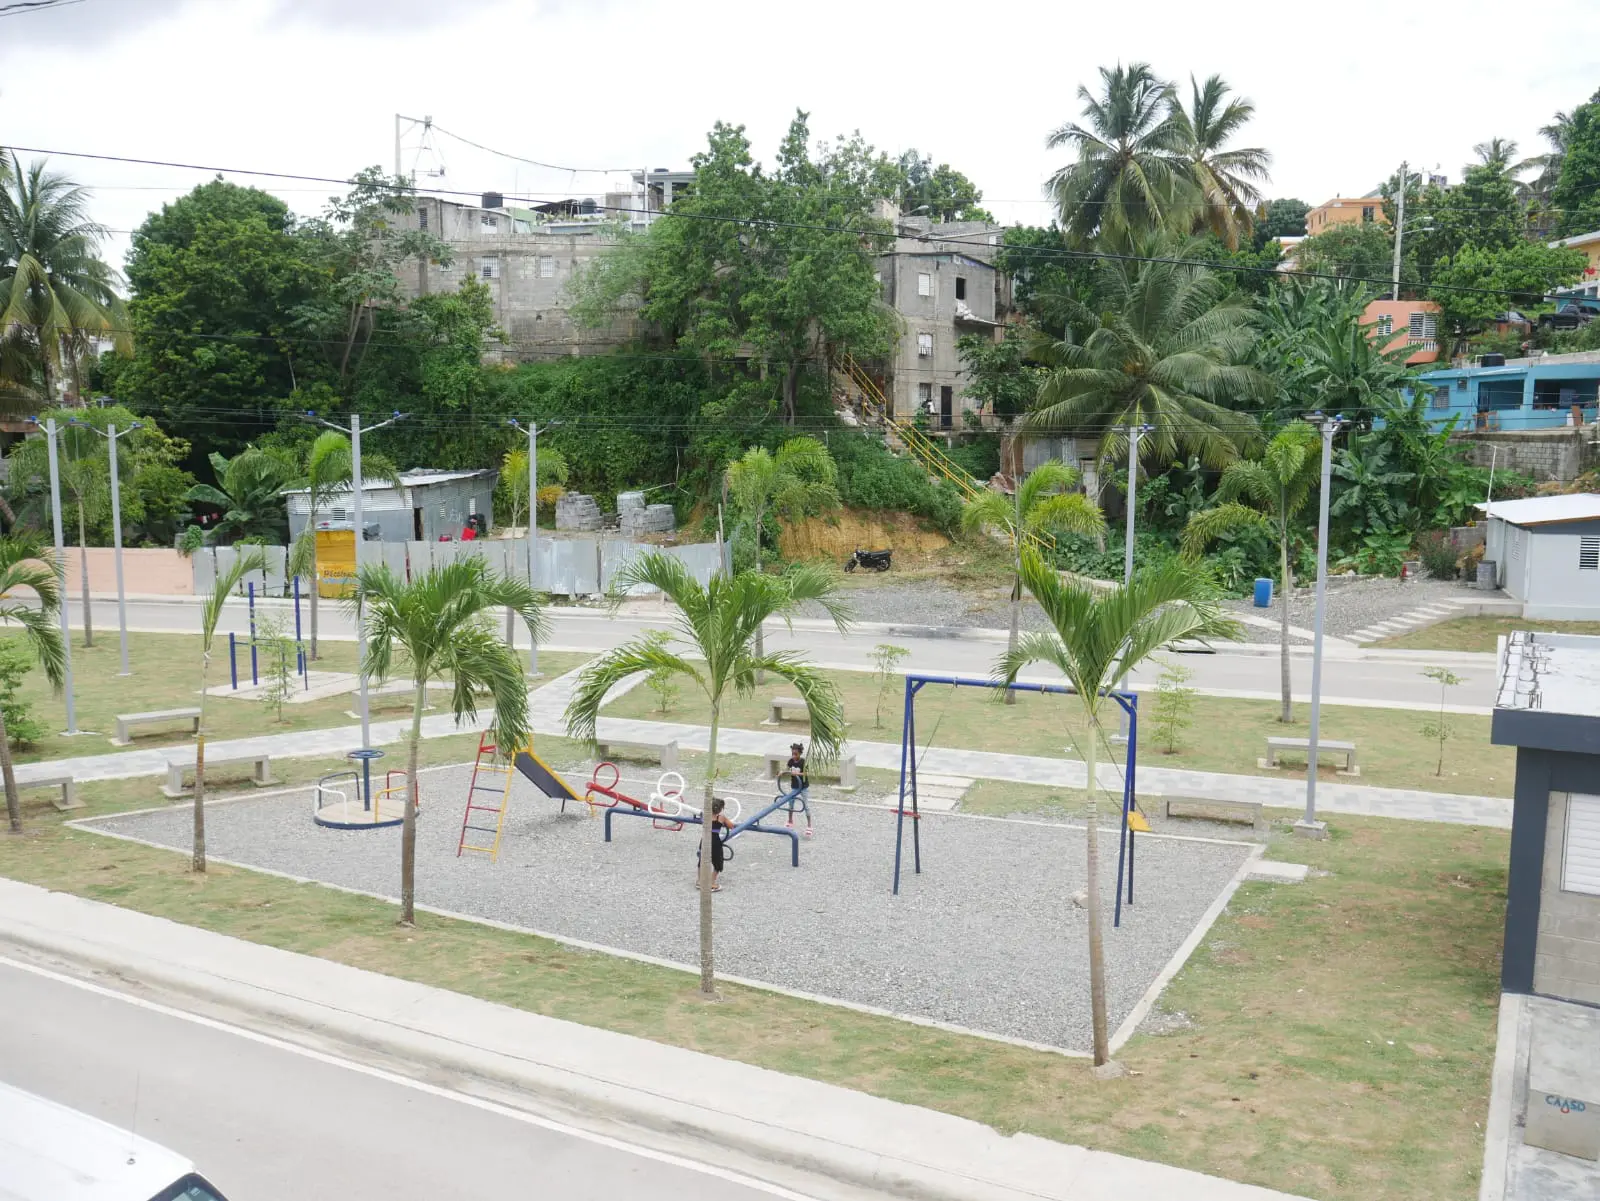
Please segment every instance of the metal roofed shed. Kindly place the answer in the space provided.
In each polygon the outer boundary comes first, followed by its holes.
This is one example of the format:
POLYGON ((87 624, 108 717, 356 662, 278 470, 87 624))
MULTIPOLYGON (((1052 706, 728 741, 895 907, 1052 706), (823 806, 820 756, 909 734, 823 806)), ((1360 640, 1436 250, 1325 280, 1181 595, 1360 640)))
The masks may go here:
POLYGON ((1476 506, 1488 519, 1484 559, 1496 563, 1496 582, 1511 597, 1522 602, 1524 617, 1551 620, 1600 620, 1600 494, 1586 493, 1493 502, 1476 506))
MULTIPOLYGON (((384 481, 363 479, 362 516, 366 539, 390 542, 433 541, 458 538, 471 516, 481 515, 486 523, 492 518, 492 499, 499 472, 495 470, 438 470, 417 469, 400 472, 398 486, 384 481)), ((344 488, 318 509, 317 522, 319 529, 348 529, 352 520, 350 488, 344 488)), ((291 539, 299 537, 310 516, 309 494, 305 488, 284 491, 291 539)))

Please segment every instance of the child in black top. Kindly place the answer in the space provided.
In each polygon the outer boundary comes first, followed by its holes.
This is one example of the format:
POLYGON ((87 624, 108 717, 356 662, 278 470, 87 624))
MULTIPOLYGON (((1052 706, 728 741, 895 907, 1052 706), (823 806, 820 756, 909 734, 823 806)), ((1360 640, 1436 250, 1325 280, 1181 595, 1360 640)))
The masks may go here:
POLYGON ((711 858, 713 871, 711 891, 720 891, 719 877, 724 866, 726 855, 723 831, 732 829, 734 825, 724 812, 725 802, 720 798, 714 798, 712 803, 711 858))
POLYGON ((806 769, 806 763, 803 744, 798 742, 791 744, 791 754, 785 766, 785 770, 788 774, 792 798, 787 807, 788 818, 786 824, 791 828, 794 823, 795 807, 797 803, 805 815, 806 823, 804 835, 809 838, 812 834, 812 824, 808 801, 809 778, 806 769))

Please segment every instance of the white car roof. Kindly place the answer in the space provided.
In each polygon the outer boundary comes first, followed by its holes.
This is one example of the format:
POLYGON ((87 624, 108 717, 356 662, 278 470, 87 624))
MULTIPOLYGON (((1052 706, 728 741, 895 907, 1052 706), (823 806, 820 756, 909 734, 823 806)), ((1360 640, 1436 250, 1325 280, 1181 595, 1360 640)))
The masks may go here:
POLYGON ((194 1170, 191 1161, 155 1143, 73 1109, 0 1083, 0 1201, 146 1201, 194 1170))

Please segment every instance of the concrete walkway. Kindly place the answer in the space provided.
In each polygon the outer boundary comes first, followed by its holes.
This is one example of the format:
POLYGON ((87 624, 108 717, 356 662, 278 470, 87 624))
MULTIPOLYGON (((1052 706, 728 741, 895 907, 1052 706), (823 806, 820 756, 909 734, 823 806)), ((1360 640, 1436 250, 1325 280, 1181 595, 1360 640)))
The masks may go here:
MULTIPOLYGON (((1292 1201, 1287 1194, 1027 1135, 1005 1135, 976 1122, 633 1037, 557 1020, 324 960, 262 946, 117 907, 0 879, 0 908, 8 917, 1 939, 18 949, 22 960, 106 973, 99 985, 138 980, 140 993, 357 1064, 376 1064, 471 1095, 498 1087, 519 1109, 633 1144, 720 1165, 820 1201, 914 1196, 934 1201, 1125 1201, 1129 1198, 1182 1198, 1186 1201, 1292 1201)), ((1094 1084, 1084 1070, 1082 1088, 1110 1087, 1094 1084)))
MULTIPOLYGON (((1383 788, 1318 781, 1318 811, 1510 828, 1511 799, 1383 788)), ((1287 773, 1281 778, 1205 772, 1141 765, 1137 780, 1141 797, 1177 796, 1255 801, 1272 808, 1302 809, 1304 804, 1304 776, 1287 773)), ((1083 788, 1086 782, 1085 765, 1079 760, 935 747, 924 750, 918 770, 939 775, 1001 780, 1058 787, 1083 788)), ((20 783, 69 770, 79 782, 165 774, 168 757, 193 758, 193 745, 176 746, 53 760, 16 767, 20 783)), ((219 759, 234 755, 266 754, 283 758, 340 756, 360 745, 359 725, 208 742, 208 756, 219 759)), ((598 723, 600 735, 623 741, 678 739, 681 749, 706 750, 709 730, 699 725, 607 718, 598 723)), ((537 734, 565 735, 564 713, 580 669, 576 669, 531 692, 531 716, 537 734)), ((723 729, 718 748, 727 753, 757 757, 776 750, 787 751, 788 733, 723 729)), ((860 766, 899 772, 900 745, 862 741, 848 744, 860 766)), ((424 717, 423 737, 434 738, 485 729, 491 714, 482 711, 477 722, 458 727, 449 713, 424 717)), ((371 723, 371 741, 376 747, 400 744, 407 735, 407 719, 371 723)), ((1121 763, 1100 765, 1100 786, 1121 793, 1121 763)))

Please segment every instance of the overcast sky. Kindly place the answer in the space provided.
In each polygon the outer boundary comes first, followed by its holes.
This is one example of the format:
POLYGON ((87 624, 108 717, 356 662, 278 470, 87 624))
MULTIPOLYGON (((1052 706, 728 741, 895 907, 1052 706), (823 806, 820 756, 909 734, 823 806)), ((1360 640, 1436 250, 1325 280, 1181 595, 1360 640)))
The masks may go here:
MULTIPOLYGON (((1040 184, 1063 159, 1043 146, 1049 130, 1079 115, 1078 84, 1096 82, 1096 67, 1141 59, 1174 80, 1219 72, 1259 110, 1243 144, 1266 146, 1275 158, 1269 194, 1318 201, 1367 192, 1406 159, 1457 179, 1474 143, 1499 135, 1517 140, 1524 156, 1545 150, 1536 129, 1600 88, 1600 4, 1582 0, 1524 19, 1500 0, 1457 0, 1444 7, 1348 0, 1344 5, 1256 5, 1227 10, 1175 0, 1095 5, 1022 0, 996 5, 819 0, 797 5, 706 0, 81 0, 53 10, 0 17, 0 144, 342 178, 365 164, 394 165, 395 114, 430 115, 444 129, 514 155, 579 168, 684 167, 715 120, 746 124, 760 157, 769 159, 795 107, 806 109, 818 137, 856 130, 891 154, 913 146, 969 174, 1001 221, 1046 222, 1040 184), (1237 11, 1233 27, 1208 14, 1237 11)), ((599 195, 622 176, 529 168, 437 135, 437 153, 419 156, 415 132, 406 135, 405 167, 445 168, 442 186, 472 193, 599 195)), ((95 189, 96 217, 120 232, 206 177, 192 171, 60 158, 54 164, 95 189)), ((240 179, 274 191, 299 212, 314 212, 333 189, 321 184, 240 179)), ((110 256, 120 263, 127 236, 118 234, 110 256)))

